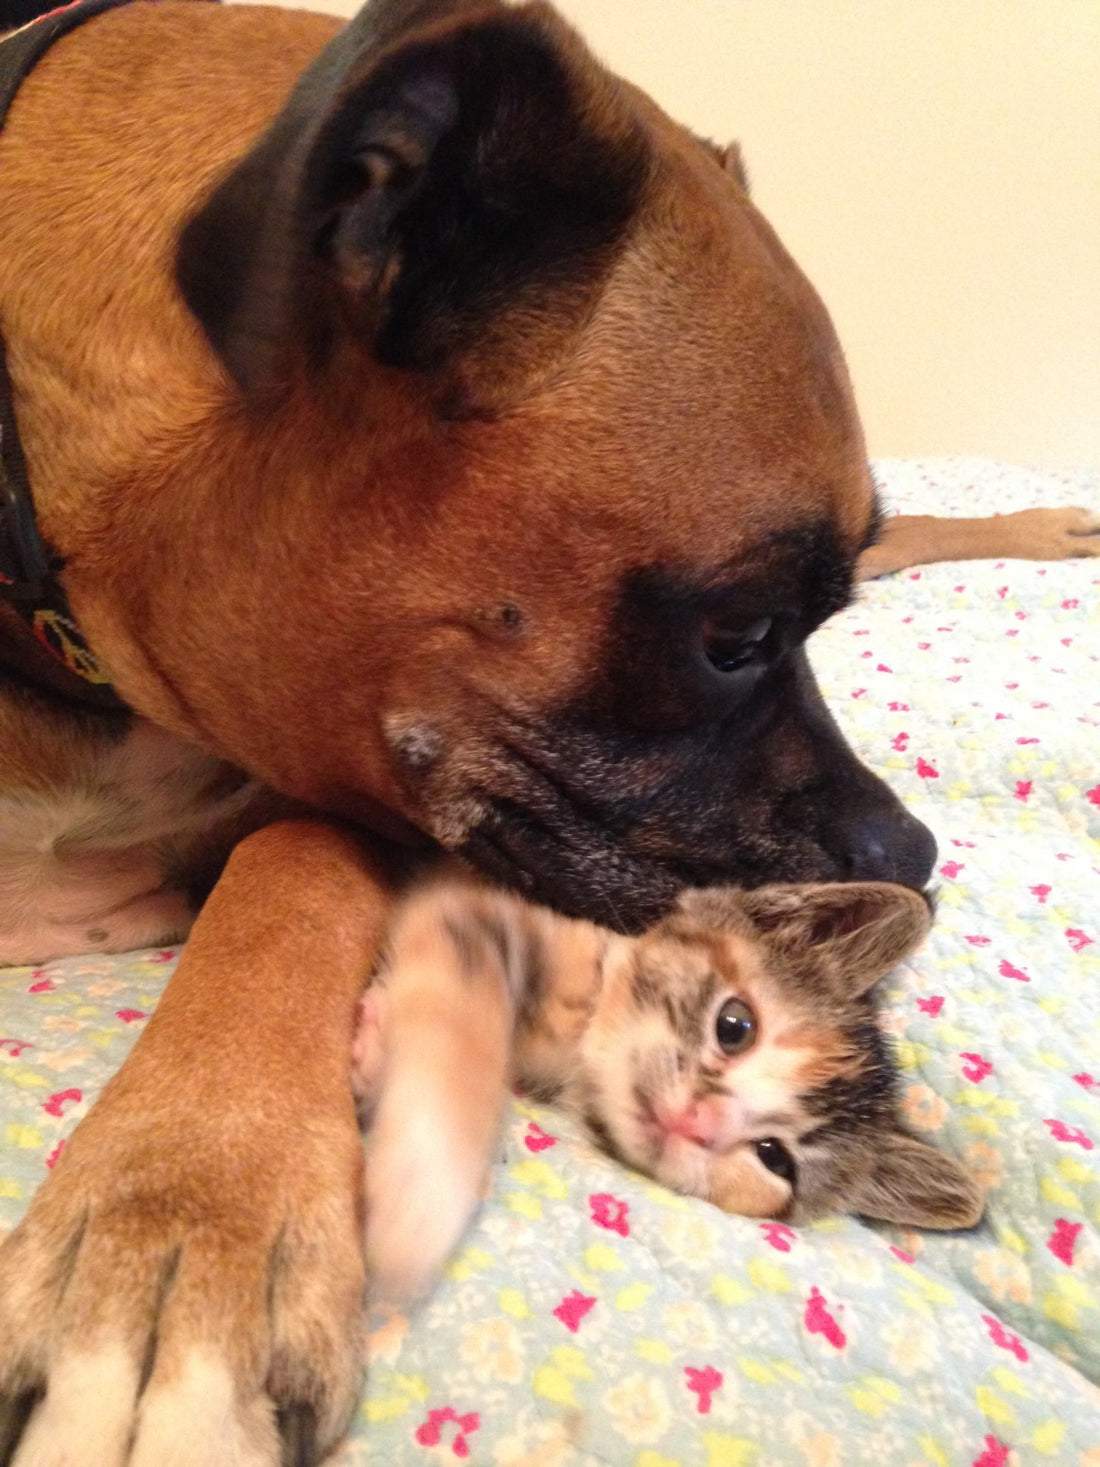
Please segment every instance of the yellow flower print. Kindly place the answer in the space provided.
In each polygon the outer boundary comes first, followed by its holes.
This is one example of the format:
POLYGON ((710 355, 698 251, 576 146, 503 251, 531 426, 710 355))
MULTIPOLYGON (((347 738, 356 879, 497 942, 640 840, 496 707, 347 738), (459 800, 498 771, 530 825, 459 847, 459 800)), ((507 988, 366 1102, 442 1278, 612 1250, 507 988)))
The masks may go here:
POLYGON ((888 1349, 891 1362, 899 1374, 907 1377, 927 1369, 935 1363, 937 1356, 937 1332, 924 1320, 907 1317, 890 1323, 882 1329, 882 1338, 888 1349))
POLYGON ((665 1339, 673 1345, 682 1348, 690 1347, 695 1351, 706 1351, 718 1345, 718 1336, 709 1309, 698 1301, 685 1300, 666 1307, 663 1315, 665 1339))
POLYGON ((682 1213, 671 1213, 662 1220, 662 1239, 669 1250, 678 1261, 693 1267, 704 1267, 712 1260, 715 1250, 715 1235, 712 1225, 694 1211, 682 1213))
POLYGON ((902 1104, 902 1111, 907 1121, 914 1129, 922 1131, 935 1131, 941 1127, 948 1113, 948 1108, 944 1100, 928 1086, 922 1083, 908 1086, 902 1104))
POLYGON ((997 1300, 1010 1299, 1015 1302, 1026 1303, 1030 1301, 1032 1293, 1030 1275, 1026 1264, 1014 1253, 1004 1248, 985 1249, 979 1256, 975 1268, 976 1276, 990 1291, 997 1300))
POLYGON ((475 1378, 484 1382, 518 1384, 524 1377, 524 1357, 521 1337, 514 1323, 504 1316, 484 1319, 469 1325, 462 1332, 460 1352, 463 1362, 471 1367, 475 1378))
POLYGON ((603 1403, 617 1430, 624 1439, 633 1444, 642 1445, 657 1442, 668 1429, 671 1418, 671 1410, 663 1381, 653 1377, 636 1374, 624 1379, 604 1396, 603 1403))

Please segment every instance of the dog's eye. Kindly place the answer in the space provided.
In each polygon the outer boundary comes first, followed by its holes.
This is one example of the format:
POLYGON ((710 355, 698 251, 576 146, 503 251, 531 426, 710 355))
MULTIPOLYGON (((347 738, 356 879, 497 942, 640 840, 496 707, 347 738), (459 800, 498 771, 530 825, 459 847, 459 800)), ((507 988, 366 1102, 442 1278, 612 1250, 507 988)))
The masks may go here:
POLYGON ((760 664, 765 643, 772 629, 773 621, 772 617, 763 617, 743 628, 728 629, 709 621, 704 625, 703 638, 704 651, 708 661, 719 673, 732 674, 760 664))
POLYGON ((717 1015, 715 1027, 717 1042, 725 1055, 734 1056, 742 1053, 752 1047, 757 1037, 757 1023, 753 1011, 742 999, 730 998, 723 1003, 717 1015))
POLYGON ((789 1151, 780 1141, 774 1138, 765 1138, 755 1143, 757 1157, 765 1168, 787 1182, 793 1189, 796 1178, 796 1167, 789 1151))

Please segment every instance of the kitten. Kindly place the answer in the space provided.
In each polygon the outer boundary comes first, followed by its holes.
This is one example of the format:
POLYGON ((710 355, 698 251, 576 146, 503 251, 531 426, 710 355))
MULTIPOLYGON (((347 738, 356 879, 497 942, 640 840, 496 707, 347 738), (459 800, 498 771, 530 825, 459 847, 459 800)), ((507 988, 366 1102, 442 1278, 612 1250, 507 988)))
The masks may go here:
POLYGON ((398 908, 381 971, 363 999, 353 1055, 353 1083, 370 1120, 366 1177, 368 1258, 377 1291, 389 1298, 416 1296, 435 1278, 476 1208, 499 1129, 503 1091, 508 1081, 569 1110, 607 1153, 675 1190, 707 1199, 727 1212, 797 1221, 835 1210, 930 1229, 970 1227, 982 1216, 982 1193, 957 1164, 903 1129, 898 1119, 893 1058, 871 1007, 871 988, 924 939, 931 919, 922 897, 904 888, 879 882, 686 891, 671 915, 637 938, 623 937, 463 879, 447 878, 420 887, 398 908))

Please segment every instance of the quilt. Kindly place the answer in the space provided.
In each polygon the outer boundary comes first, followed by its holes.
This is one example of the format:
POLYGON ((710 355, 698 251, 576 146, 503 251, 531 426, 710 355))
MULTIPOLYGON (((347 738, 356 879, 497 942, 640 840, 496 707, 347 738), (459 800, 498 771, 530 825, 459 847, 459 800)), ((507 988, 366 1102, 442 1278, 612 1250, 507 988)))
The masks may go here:
MULTIPOLYGON (((939 917, 929 943, 882 987, 882 1022, 896 1040, 907 1123, 965 1160, 990 1189, 986 1219, 970 1233, 938 1236, 832 1218, 803 1228, 731 1218, 650 1184, 606 1160, 555 1112, 516 1099, 510 1107, 489 1197, 435 1295, 411 1315, 390 1311, 371 1317, 364 1396, 335 1466, 462 1463, 506 1467, 1100 1467, 1100 560, 970 563, 917 568, 863 588, 856 603, 815 635, 810 649, 824 691, 852 744, 938 836, 939 917)), ((13 1224, 153 1008, 178 955, 167 949, 0 971, 0 1233, 13 1224)), ((1033 472, 978 460, 882 461, 876 471, 891 509, 978 515, 1046 504, 1100 504, 1100 476, 1033 472)))

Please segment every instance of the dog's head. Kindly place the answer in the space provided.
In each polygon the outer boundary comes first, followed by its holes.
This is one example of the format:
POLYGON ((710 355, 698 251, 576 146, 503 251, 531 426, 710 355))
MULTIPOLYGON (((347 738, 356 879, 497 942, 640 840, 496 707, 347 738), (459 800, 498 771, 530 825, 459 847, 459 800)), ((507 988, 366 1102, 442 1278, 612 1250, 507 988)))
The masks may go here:
MULTIPOLYGON (((872 877, 923 885, 935 852, 930 836, 851 753, 822 703, 802 647, 809 633, 850 598, 854 559, 873 536, 877 510, 842 356, 822 305, 749 200, 737 169, 596 63, 549 6, 484 0, 376 0, 320 54, 268 131, 213 191, 183 232, 177 267, 183 295, 235 383, 241 410, 227 410, 219 451, 237 434, 249 465, 262 462, 264 505, 232 583, 218 592, 221 620, 236 627, 219 692, 206 716, 220 747, 293 794, 364 819, 383 807, 558 908, 629 926, 654 916, 683 885, 872 877)), ((241 470, 240 504, 250 502, 249 468, 241 470)))

